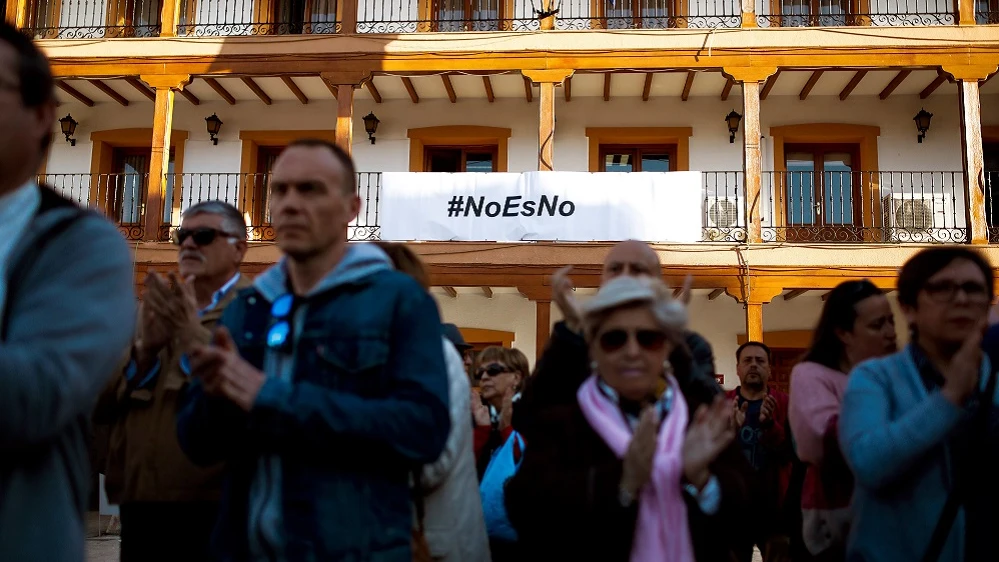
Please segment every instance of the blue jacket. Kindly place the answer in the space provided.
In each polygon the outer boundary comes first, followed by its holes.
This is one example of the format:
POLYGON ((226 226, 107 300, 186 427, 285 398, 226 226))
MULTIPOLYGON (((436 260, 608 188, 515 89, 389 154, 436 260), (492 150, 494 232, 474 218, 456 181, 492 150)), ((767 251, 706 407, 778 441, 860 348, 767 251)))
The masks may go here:
MULTIPOLYGON (((922 559, 955 480, 951 451, 956 439, 967 433, 970 411, 953 405, 937 389, 928 392, 909 348, 892 355, 862 363, 852 371, 844 397, 839 424, 839 439, 844 456, 855 476, 856 483, 852 508, 853 516, 847 560, 870 562, 917 561, 922 559)), ((966 517, 963 508, 959 512, 940 557, 940 562, 961 562, 965 560, 966 517)), ((983 388, 990 368, 984 359, 981 370, 983 388)), ((982 492, 980 483, 973 483, 971 489, 982 492)), ((990 447, 982 443, 977 451, 986 452, 990 447)))
POLYGON ((182 399, 178 420, 179 441, 194 463, 227 462, 222 506, 212 545, 223 561, 264 558, 291 562, 316 560, 410 562, 413 514, 408 480, 414 467, 435 460, 442 451, 450 428, 445 364, 442 351, 440 321, 435 301, 411 277, 393 270, 384 252, 369 244, 351 245, 341 263, 304 298, 294 314, 294 350, 288 361, 275 360, 276 353, 267 349, 266 335, 272 324, 271 303, 288 290, 283 261, 263 274, 227 308, 220 323, 230 330, 243 358, 269 375, 249 414, 224 399, 207 396, 196 378, 182 399), (261 492, 262 483, 276 478, 280 486, 274 495, 261 492), (277 497, 275 510, 261 512, 260 506, 277 497))

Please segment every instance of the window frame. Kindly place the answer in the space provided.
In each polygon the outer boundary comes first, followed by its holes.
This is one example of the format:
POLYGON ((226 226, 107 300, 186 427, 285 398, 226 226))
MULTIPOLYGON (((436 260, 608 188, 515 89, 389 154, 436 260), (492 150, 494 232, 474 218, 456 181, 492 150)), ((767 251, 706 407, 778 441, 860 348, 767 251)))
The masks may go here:
POLYGON ((463 125, 451 125, 408 129, 407 136, 410 140, 410 161, 409 168, 411 172, 427 172, 427 164, 425 148, 437 146, 447 147, 462 146, 488 146, 495 145, 497 150, 494 168, 496 172, 508 172, 508 145, 512 129, 487 126, 463 125))
POLYGON ((431 156, 434 151, 456 150, 460 151, 459 173, 469 173, 467 169, 467 157, 469 153, 491 153, 492 157, 492 172, 497 172, 499 147, 495 144, 489 145, 424 145, 424 153, 425 161, 424 168, 431 172, 431 156))
POLYGON ((686 171, 690 170, 689 159, 689 140, 694 130, 690 127, 586 127, 585 134, 588 139, 588 171, 593 172, 600 172, 602 168, 601 159, 601 145, 676 145, 675 166, 671 165, 671 171, 686 171))
POLYGON ((678 148, 676 144, 601 144, 599 148, 600 152, 599 161, 599 172, 606 173, 606 156, 615 153, 622 153, 630 151, 634 152, 634 161, 637 165, 632 163, 632 173, 641 173, 645 171, 641 169, 642 154, 646 152, 650 153, 654 151, 668 154, 669 159, 670 171, 674 171, 677 156, 678 148))

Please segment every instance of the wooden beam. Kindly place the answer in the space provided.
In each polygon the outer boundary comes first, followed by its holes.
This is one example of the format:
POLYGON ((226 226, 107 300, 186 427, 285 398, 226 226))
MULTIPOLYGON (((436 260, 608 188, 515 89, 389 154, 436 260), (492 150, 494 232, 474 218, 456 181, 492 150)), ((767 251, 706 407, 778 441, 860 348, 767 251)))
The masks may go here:
POLYGON ((948 79, 947 75, 943 74, 940 74, 925 88, 921 91, 919 95, 920 99, 926 99, 948 79))
POLYGON ((125 81, 151 101, 155 102, 156 97, 154 92, 144 84, 140 79, 133 77, 126 77, 125 81))
POLYGON ((646 73, 645 79, 642 96, 642 101, 649 101, 650 94, 653 78, 653 73, 649 72, 651 73, 646 73))
POLYGON ((185 88, 178 91, 187 101, 196 106, 200 104, 200 100, 192 93, 185 88))
POLYGON ((492 287, 484 286, 481 289, 483 293, 486 298, 491 299, 493 298, 493 292, 491 288, 492 287))
POLYGON ((446 74, 442 74, 441 78, 449 99, 452 104, 456 103, 457 99, 450 77, 446 74))
POLYGON ((551 330, 551 301, 545 300, 538 300, 536 303, 536 353, 535 357, 541 357, 547 344, 551 330))
POLYGON ((456 298, 457 296, 457 292, 455 288, 450 286, 443 286, 442 288, 448 296, 452 298, 456 298))
POLYGON ((682 101, 687 101, 689 97, 690 91, 692 87, 696 73, 693 71, 688 71, 687 77, 685 83, 681 96, 682 101))
POLYGON ((807 97, 822 75, 825 71, 820 69, 814 71, 804 86, 799 94, 799 99, 803 101, 807 99, 807 97))
POLYGON ((401 79, 413 103, 415 104, 419 103, 420 99, 416 90, 410 78, 408 77, 402 77, 401 79))
POLYGON ((338 99, 338 87, 330 82, 329 83, 326 79, 322 80, 324 84, 330 92, 333 97, 338 99))
POLYGON ((612 73, 608 72, 604 74, 603 97, 604 101, 609 101, 610 97, 611 81, 611 74, 612 73))
POLYGON ((674 288, 672 295, 673 300, 678 299, 679 299, 681 295, 683 292, 683 288, 681 287, 676 287, 678 288, 674 288))
POLYGON ((895 77, 882 91, 879 95, 880 100, 886 100, 903 81, 911 74, 911 70, 906 69, 900 71, 895 77))
POLYGON ((101 80, 88 80, 89 83, 100 90, 122 106, 129 106, 129 101, 101 80))
POLYGON ((825 300, 826 302, 832 291, 830 291, 825 293, 821 296, 821 300, 824 302, 825 300))
POLYGON ((487 99, 491 103, 495 102, 495 98, 490 78, 488 75, 482 77, 487 99))
POLYGON ((368 91, 374 100, 378 104, 382 103, 382 98, 374 83, 373 78, 364 82, 364 86, 368 91))
POLYGON ((808 289, 795 289, 790 291, 782 297, 785 301, 789 301, 794 299, 808 292, 808 289))
POLYGON ((870 71, 866 70, 858 70, 856 73, 839 95, 840 101, 845 101, 866 75, 870 71))
POLYGON ((781 70, 779 68, 775 73, 768 78, 761 90, 759 96, 761 101, 766 99, 770 92, 776 84, 780 74, 781 74, 781 70))
POLYGON ((526 99, 529 103, 533 101, 533 93, 531 80, 524 75, 525 95, 526 99))
POLYGON ((983 86, 986 84, 996 76, 999 72, 995 72, 997 73, 993 73, 987 77, 987 78, 980 82, 980 85, 983 86))
POLYGON ((566 102, 571 102, 571 81, 572 77, 571 76, 565 79, 563 84, 564 94, 564 98, 566 102))
POLYGON ((94 107, 95 102, 85 95, 63 81, 61 80, 56 82, 56 86, 62 90, 67 94, 71 96, 88 107, 94 107))
POLYGON ((271 105, 273 100, 266 94, 252 78, 248 76, 245 76, 240 78, 244 84, 266 105, 271 105))
POLYGON ((230 105, 235 105, 236 102, 234 97, 214 78, 209 77, 205 77, 204 80, 212 89, 230 105))
POLYGON ((297 85, 290 76, 282 76, 281 78, 284 83, 295 96, 303 105, 307 105, 309 103, 309 99, 307 97, 297 85))
POLYGON ((720 97, 721 101, 726 101, 729 97, 731 91, 735 83, 735 79, 729 78, 724 86, 720 97))
POLYGON ((708 296, 708 300, 712 301, 714 300, 723 294, 724 294, 725 290, 723 289, 714 289, 708 296))

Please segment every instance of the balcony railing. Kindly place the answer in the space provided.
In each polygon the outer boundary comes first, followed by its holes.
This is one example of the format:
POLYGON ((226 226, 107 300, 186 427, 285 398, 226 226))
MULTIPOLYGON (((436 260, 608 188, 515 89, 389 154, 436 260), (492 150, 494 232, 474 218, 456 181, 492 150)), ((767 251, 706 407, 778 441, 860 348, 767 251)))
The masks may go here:
POLYGON ((957 23, 956 0, 757 0, 756 8, 758 25, 762 27, 823 27, 846 26, 910 26, 953 25, 957 23))
POLYGON ((876 172, 830 171, 822 172, 764 172, 761 200, 762 239, 767 242, 961 243, 967 241, 966 203, 962 172, 876 172))
POLYGON ((988 238, 990 243, 999 243, 999 170, 986 170, 984 175, 985 177, 985 203, 986 221, 988 228, 988 238))
MULTIPOLYGON (((967 207, 961 172, 790 172, 764 172, 761 189, 760 208, 763 242, 812 243, 845 242, 870 243, 962 243, 968 241, 967 207)), ((263 174, 209 173, 168 175, 163 213, 157 239, 166 240, 171 229, 179 226, 182 212, 198 202, 222 199, 243 211, 250 240, 267 241, 275 239, 267 200, 268 176, 263 174)), ((145 239, 144 226, 147 174, 51 174, 38 179, 83 205, 100 209, 116 222, 128 240, 145 239)), ((747 239, 747 204, 741 171, 702 171, 702 241, 744 243, 747 239)), ((349 227, 349 240, 371 240, 380 239, 380 172, 364 172, 357 174, 358 190, 362 205, 358 218, 349 227)), ((999 190, 999 171, 986 172, 986 210, 990 241, 999 243, 999 191, 993 199, 993 189, 999 190)))
POLYGON ((340 33, 341 28, 338 16, 338 0, 209 0, 181 0, 180 19, 177 32, 180 36, 230 36, 255 35, 322 34, 340 33))
POLYGON ((23 28, 37 39, 75 39, 141 37, 154 37, 160 35, 161 23, 162 0, 28 0, 26 8, 23 28))
POLYGON ((530 0, 359 0, 357 33, 393 33, 479 31, 515 31, 540 29, 540 21, 530 0))
POLYGON ((975 12, 976 22, 978 25, 999 24, 999 0, 977 0, 975 4, 975 12))
POLYGON ((741 0, 565 0, 560 5, 555 24, 556 29, 640 29, 693 28, 737 28, 741 26, 741 0))

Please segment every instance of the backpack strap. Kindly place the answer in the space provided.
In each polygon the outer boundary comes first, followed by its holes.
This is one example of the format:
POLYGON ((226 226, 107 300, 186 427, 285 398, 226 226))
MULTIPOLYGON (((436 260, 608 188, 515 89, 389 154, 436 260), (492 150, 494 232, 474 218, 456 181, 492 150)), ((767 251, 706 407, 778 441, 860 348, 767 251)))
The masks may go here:
POLYGON ((35 216, 34 221, 50 212, 66 209, 73 209, 51 225, 43 232, 35 236, 30 244, 22 249, 18 258, 7 273, 7 288, 5 296, 5 304, 0 322, 0 342, 5 341, 10 318, 11 307, 5 305, 11 302, 25 280, 30 265, 40 257, 51 241, 67 230, 81 218, 93 212, 81 208, 70 200, 65 198, 46 186, 39 186, 41 193, 41 202, 35 216))

